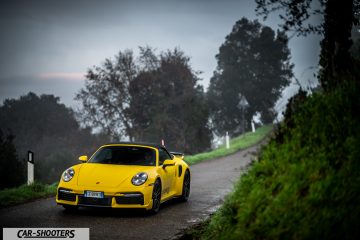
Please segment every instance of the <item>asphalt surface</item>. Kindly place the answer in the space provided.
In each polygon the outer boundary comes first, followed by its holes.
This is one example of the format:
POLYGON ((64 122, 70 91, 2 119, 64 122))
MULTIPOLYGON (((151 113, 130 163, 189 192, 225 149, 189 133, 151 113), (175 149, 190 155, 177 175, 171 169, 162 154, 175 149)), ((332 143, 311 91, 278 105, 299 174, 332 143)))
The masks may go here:
POLYGON ((91 208, 82 208, 75 212, 70 212, 64 211, 63 207, 56 205, 54 198, 48 198, 0 210, 0 227, 67 227, 72 228, 81 227, 90 228, 90 239, 119 239, 123 240, 130 239, 172 239, 179 235, 185 229, 203 220, 207 217, 219 207, 227 194, 232 190, 233 184, 239 177, 254 156, 259 146, 254 146, 226 157, 204 162, 191 166, 192 177, 191 182, 191 194, 188 202, 184 203, 180 203, 176 201, 170 201, 163 204, 159 213, 155 215, 150 215, 143 211, 133 210, 123 210, 91 208))

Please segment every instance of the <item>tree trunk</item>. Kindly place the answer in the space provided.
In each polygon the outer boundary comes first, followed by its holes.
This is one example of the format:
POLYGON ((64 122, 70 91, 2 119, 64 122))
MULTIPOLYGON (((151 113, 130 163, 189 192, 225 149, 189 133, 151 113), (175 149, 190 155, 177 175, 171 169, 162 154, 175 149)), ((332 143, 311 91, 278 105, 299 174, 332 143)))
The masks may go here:
POLYGON ((352 44, 351 37, 351 31, 354 21, 353 4, 353 0, 345 0, 341 1, 335 0, 328 0, 325 7, 324 24, 324 38, 321 43, 321 49, 320 64, 322 68, 320 75, 320 82, 325 91, 333 89, 345 78, 340 77, 350 72, 353 68, 352 59, 350 55, 349 50, 352 44))

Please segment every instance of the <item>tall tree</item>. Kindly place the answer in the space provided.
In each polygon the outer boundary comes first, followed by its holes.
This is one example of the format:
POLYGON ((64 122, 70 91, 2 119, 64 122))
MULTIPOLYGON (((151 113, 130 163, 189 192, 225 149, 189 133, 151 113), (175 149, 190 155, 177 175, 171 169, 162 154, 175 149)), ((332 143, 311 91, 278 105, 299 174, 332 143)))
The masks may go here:
POLYGON ((272 110, 273 105, 280 95, 283 88, 288 85, 293 75, 292 70, 293 66, 290 62, 290 52, 287 45, 288 39, 284 32, 279 31, 276 33, 269 27, 261 25, 258 21, 250 21, 245 18, 243 18, 236 22, 231 32, 226 38, 225 42, 221 45, 217 59, 218 65, 210 82, 208 94, 208 98, 211 109, 211 115, 215 129, 219 134, 223 134, 227 131, 233 135, 239 134, 245 130, 243 126, 249 129, 249 123, 256 112, 260 112, 263 123, 272 122, 275 116, 272 110))
POLYGON ((116 56, 115 61, 108 60, 101 66, 92 68, 87 76, 86 85, 77 95, 76 99, 82 101, 83 109, 80 113, 87 124, 104 129, 116 137, 123 138, 127 136, 132 141, 145 141, 160 142, 161 139, 165 139, 166 145, 172 148, 190 153, 195 153, 210 147, 211 135, 208 125, 208 112, 205 105, 203 89, 197 84, 199 79, 189 64, 189 58, 185 56, 183 52, 177 49, 160 54, 156 54, 154 49, 148 47, 140 47, 140 56, 135 60, 131 51, 127 51, 116 56), (192 143, 195 138, 198 144, 192 143))
POLYGON ((137 73, 137 68, 134 61, 133 53, 129 49, 116 55, 114 60, 108 59, 100 66, 95 66, 89 70, 86 76, 85 87, 76 95, 75 99, 81 101, 83 107, 79 115, 79 117, 85 125, 101 129, 118 141, 122 136, 127 135, 133 141, 132 125, 131 121, 126 114, 126 110, 130 103, 130 98, 128 89, 131 81, 133 80, 137 73))
MULTIPOLYGON (((203 89, 197 84, 198 78, 189 65, 189 58, 185 56, 183 52, 175 48, 173 51, 168 51, 149 61, 147 65, 157 67, 145 67, 134 80, 130 85, 130 90, 131 102, 129 110, 133 125, 133 131, 137 133, 135 139, 139 140, 152 141, 158 142, 161 138, 166 140, 166 145, 173 149, 184 151, 188 153, 195 153, 201 151, 210 147, 211 136, 211 132, 208 125, 208 112, 205 102, 203 89), (196 144, 193 143, 196 138, 196 144)), ((155 55, 149 48, 147 52, 142 52, 140 59, 155 55)))
POLYGON ((342 1, 334 0, 308 0, 304 1, 292 0, 256 0, 257 4, 257 12, 266 17, 272 12, 281 10, 286 13, 278 15, 284 21, 282 25, 285 31, 293 31, 300 35, 306 35, 310 33, 319 33, 324 35, 321 45, 320 66, 321 64, 320 77, 320 82, 322 87, 326 90, 330 90, 336 87, 339 83, 345 79, 356 79, 353 73, 354 69, 354 64, 349 52, 352 43, 351 38, 351 28, 359 23, 360 4, 360 0, 346 0, 342 1), (314 15, 322 15, 324 23, 314 24, 310 21, 314 15))

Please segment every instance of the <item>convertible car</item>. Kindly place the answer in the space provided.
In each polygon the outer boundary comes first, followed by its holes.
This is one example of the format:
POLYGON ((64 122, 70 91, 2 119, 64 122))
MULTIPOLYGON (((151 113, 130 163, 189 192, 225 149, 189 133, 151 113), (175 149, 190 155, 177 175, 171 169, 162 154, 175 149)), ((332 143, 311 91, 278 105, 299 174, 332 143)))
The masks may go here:
POLYGON ((163 202, 173 198, 178 198, 183 201, 187 201, 190 193, 190 183, 191 175, 189 166, 183 160, 183 154, 174 152, 170 152, 163 146, 154 144, 136 143, 117 143, 101 146, 88 160, 88 156, 82 156, 78 158, 82 163, 71 167, 64 171, 57 189, 56 202, 61 205, 66 209, 73 210, 80 206, 91 207, 134 208, 142 208, 151 211, 155 213, 159 211, 160 205, 163 202))

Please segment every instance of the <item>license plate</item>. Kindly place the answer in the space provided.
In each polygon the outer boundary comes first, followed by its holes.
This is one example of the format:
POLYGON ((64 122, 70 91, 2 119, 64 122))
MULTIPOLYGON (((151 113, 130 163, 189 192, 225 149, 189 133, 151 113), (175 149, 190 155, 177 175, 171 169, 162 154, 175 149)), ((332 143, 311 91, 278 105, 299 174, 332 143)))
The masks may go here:
POLYGON ((85 191, 84 197, 85 195, 85 197, 96 198, 104 198, 104 194, 105 193, 101 192, 85 191))

